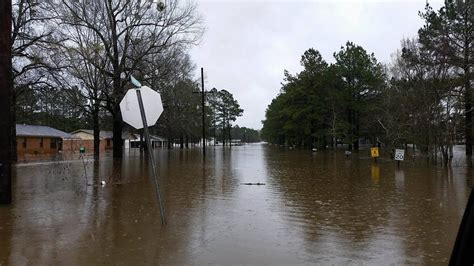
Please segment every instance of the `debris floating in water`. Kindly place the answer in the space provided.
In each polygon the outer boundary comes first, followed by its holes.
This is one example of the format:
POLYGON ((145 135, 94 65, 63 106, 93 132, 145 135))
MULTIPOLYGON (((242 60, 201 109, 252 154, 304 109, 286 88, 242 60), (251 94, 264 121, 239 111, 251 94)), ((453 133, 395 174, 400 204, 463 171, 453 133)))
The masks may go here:
POLYGON ((243 185, 267 185, 264 183, 256 182, 258 183, 240 183, 243 185))

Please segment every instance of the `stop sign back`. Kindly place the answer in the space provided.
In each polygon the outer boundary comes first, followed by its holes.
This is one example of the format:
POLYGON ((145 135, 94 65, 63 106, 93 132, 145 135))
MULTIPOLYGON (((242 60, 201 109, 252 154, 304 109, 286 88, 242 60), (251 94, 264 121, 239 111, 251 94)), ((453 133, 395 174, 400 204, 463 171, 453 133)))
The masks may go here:
POLYGON ((143 124, 141 116, 139 104, 136 90, 140 90, 142 100, 147 122, 147 126, 154 126, 163 111, 163 107, 160 94, 157 92, 146 86, 143 86, 137 89, 129 89, 120 103, 120 108, 122 116, 123 121, 135 128, 139 129, 143 128, 143 124))

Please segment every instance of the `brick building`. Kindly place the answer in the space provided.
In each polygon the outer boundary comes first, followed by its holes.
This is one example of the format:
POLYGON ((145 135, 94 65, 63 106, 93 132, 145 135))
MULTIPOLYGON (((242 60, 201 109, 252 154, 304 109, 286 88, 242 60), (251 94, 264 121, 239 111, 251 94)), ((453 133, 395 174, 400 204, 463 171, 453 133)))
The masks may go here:
POLYGON ((44 126, 30 125, 16 124, 16 140, 18 160, 20 161, 32 158, 39 158, 50 159, 54 158, 63 152, 65 148, 64 145, 66 140, 72 140, 71 134, 50 127, 44 126))
MULTIPOLYGON (((86 149, 86 153, 93 152, 93 141, 94 137, 93 134, 93 130, 85 129, 78 129, 78 130, 71 132, 71 136, 75 139, 73 143, 80 143, 86 149)), ((113 147, 113 131, 100 131, 99 135, 100 141, 100 151, 112 149, 113 147)), ((122 132, 122 140, 128 143, 128 141, 136 139, 134 135, 127 132, 122 132)))

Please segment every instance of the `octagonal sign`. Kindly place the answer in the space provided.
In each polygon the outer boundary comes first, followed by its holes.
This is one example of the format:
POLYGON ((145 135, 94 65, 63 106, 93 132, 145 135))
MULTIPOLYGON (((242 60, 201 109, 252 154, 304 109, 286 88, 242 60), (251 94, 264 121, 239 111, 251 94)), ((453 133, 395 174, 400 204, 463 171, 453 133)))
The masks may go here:
POLYGON ((163 111, 163 107, 160 94, 157 92, 146 86, 143 86, 138 89, 129 89, 120 103, 120 108, 122 116, 123 121, 135 128, 139 129, 143 128, 143 125, 139 105, 137 94, 136 90, 140 90, 142 100, 145 113, 146 119, 148 126, 153 126, 161 115, 163 111))

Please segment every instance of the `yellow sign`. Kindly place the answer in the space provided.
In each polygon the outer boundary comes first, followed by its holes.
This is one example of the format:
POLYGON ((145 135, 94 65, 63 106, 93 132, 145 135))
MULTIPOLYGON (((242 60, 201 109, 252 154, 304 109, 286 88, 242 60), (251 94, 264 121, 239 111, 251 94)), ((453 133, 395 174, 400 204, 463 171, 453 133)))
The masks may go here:
POLYGON ((378 147, 372 147, 371 150, 371 157, 379 157, 379 151, 378 147))

